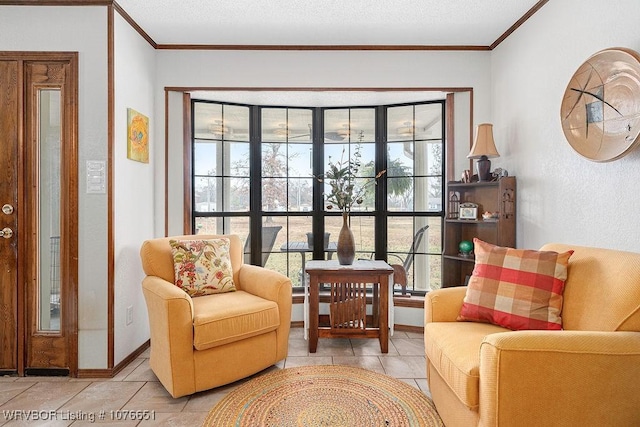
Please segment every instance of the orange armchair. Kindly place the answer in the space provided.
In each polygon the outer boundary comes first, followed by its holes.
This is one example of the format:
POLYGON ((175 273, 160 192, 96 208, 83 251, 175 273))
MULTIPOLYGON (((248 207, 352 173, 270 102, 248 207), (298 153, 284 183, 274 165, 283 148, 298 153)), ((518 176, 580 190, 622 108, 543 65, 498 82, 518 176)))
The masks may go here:
POLYGON ((142 283, 143 291, 148 311, 151 341, 150 362, 151 368, 172 397, 179 397, 230 383, 258 372, 286 358, 291 318, 292 296, 291 281, 284 275, 264 268, 243 263, 242 243, 239 237, 234 235, 216 236, 197 235, 155 239, 144 242, 141 248, 142 265, 146 275, 142 283), (230 257, 235 285, 238 291, 191 298, 188 294, 174 284, 174 268, 169 240, 203 239, 225 237, 230 238, 230 257))

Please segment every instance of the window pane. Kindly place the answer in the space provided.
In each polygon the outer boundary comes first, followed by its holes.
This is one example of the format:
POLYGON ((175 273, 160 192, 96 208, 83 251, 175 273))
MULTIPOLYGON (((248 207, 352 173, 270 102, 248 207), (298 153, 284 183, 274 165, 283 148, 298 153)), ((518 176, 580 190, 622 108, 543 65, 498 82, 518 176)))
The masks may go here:
POLYGON ((329 162, 338 163, 336 162, 347 163, 349 156, 349 147, 348 143, 341 143, 339 144, 335 143, 333 144, 325 145, 324 150, 324 155, 325 159, 324 162, 326 171, 329 162))
POLYGON ((249 211, 249 184, 250 182, 248 177, 225 177, 205 175, 194 175, 194 212, 202 212, 249 211))
POLYGON ((250 178, 223 178, 224 191, 224 199, 225 207, 224 211, 250 211, 250 178))
POLYGON ((201 140, 196 140, 194 144, 194 174, 199 175, 217 176, 219 172, 217 165, 218 159, 218 151, 220 146, 220 142, 201 140))
POLYGON ((288 149, 288 175, 291 177, 312 177, 312 164, 313 148, 312 144, 288 144, 287 151, 288 149))
MULTIPOLYGON (((369 178, 356 179, 354 182, 355 188, 353 193, 355 201, 360 199, 361 203, 354 203, 352 210, 369 211, 373 211, 375 207, 375 183, 372 179, 377 173, 374 163, 375 155, 375 143, 352 144, 330 144, 325 146, 325 172, 331 169, 330 163, 338 169, 347 168, 351 160, 355 160, 355 154, 359 147, 361 166, 357 172, 357 176, 369 178)), ((332 193, 332 188, 329 179, 324 179, 324 192, 327 196, 332 193)), ((332 209, 338 208, 332 205, 332 209)))
POLYGON ((287 206, 287 178, 262 178, 262 210, 268 212, 285 211, 287 206))
MULTIPOLYGON (((428 175, 443 175, 443 171, 444 167, 443 162, 443 142, 440 140, 427 142, 427 159, 428 175)), ((422 144, 420 141, 418 145, 422 144)))
POLYGON ((206 235, 233 234, 238 234, 244 243, 249 232, 249 217, 195 217, 195 229, 197 234, 206 235))
POLYGON ((414 178, 414 183, 415 187, 413 203, 414 203, 413 210, 421 212, 428 211, 436 212, 442 210, 442 179, 439 175, 438 177, 418 177, 414 178))
POLYGON ((404 177, 391 177, 387 179, 387 191, 388 195, 387 202, 388 211, 413 211, 413 199, 414 193, 413 189, 414 183, 414 178, 410 176, 404 177))
POLYGON ((198 139, 221 139, 223 135, 222 128, 222 105, 218 104, 201 102, 194 103, 194 137, 198 139))
POLYGON ((324 132, 325 144, 332 143, 340 143, 349 141, 349 109, 330 109, 324 111, 324 132))
POLYGON ((438 140, 439 141, 418 141, 414 143, 415 149, 415 175, 441 175, 443 166, 442 145, 442 141, 438 140))
POLYGON ((313 182, 312 178, 302 179, 295 178, 293 179, 289 179, 288 183, 289 187, 289 196, 288 211, 311 211, 313 204, 312 197, 313 195, 312 190, 313 182))
POLYGON ((441 239, 441 217, 399 217, 388 217, 388 263, 401 265, 405 268, 408 278, 407 288, 422 291, 439 288, 441 284, 441 268, 440 255, 442 250, 441 239), (429 228, 423 229, 427 224, 429 228))
POLYGON ((268 219, 273 224, 283 225, 283 228, 277 236, 273 249, 266 266, 287 275, 292 281, 293 286, 302 286, 303 273, 302 262, 304 256, 305 261, 312 259, 312 249, 307 246, 307 233, 312 231, 312 215, 305 216, 273 217, 268 217, 268 219), (287 244, 291 244, 294 249, 288 250, 287 244))
POLYGON ((282 177, 286 176, 287 170, 287 161, 286 144, 280 143, 262 143, 262 177, 282 177))
POLYGON ((375 143, 352 144, 350 149, 352 158, 356 147, 358 144, 360 146, 361 162, 361 168, 357 176, 368 177, 374 177, 378 171, 374 171, 375 153, 375 143))
POLYGON ((218 210, 222 207, 222 178, 218 178, 211 176, 194 176, 194 210, 197 212, 214 212, 218 210))
POLYGON ((397 141, 414 140, 414 105, 407 105, 409 106, 393 107, 387 108, 387 141, 397 141))
POLYGON ((288 129, 287 128, 287 109, 283 108, 264 108, 260 111, 262 112, 262 122, 261 137, 262 141, 286 142, 288 129))
POLYGON ((224 105, 223 110, 223 131, 224 133, 223 138, 227 140, 244 141, 250 141, 249 128, 249 108, 245 106, 224 105))
POLYGON ((225 152, 225 161, 223 167, 224 175, 234 176, 249 177, 250 173, 249 162, 249 153, 250 148, 249 143, 238 143, 236 142, 232 143, 224 142, 225 152))
POLYGON ((358 109, 351 109, 350 122, 350 142, 375 142, 375 109, 371 108, 360 108, 358 109))
POLYGON ((415 106, 415 139, 442 139, 442 104, 438 103, 432 104, 421 104, 415 106))
POLYGON ((312 134, 312 111, 308 109, 288 109, 288 142, 310 142, 312 134))
POLYGON ((402 143, 389 143, 387 146, 388 149, 387 154, 387 176, 392 177, 399 177, 410 176, 414 174, 413 166, 414 152, 414 143, 410 141, 402 143))

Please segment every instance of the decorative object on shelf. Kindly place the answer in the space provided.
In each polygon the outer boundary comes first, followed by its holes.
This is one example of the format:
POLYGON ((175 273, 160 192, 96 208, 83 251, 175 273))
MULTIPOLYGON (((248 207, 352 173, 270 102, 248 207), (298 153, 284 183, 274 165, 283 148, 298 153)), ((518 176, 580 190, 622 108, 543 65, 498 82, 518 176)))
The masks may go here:
POLYGON ((459 219, 466 220, 477 220, 478 216, 478 205, 470 202, 460 203, 459 214, 459 219))
POLYGON ((467 157, 471 159, 478 159, 477 164, 476 162, 479 182, 487 181, 491 181, 491 171, 490 173, 491 162, 488 158, 495 158, 500 156, 495 146, 492 129, 493 125, 488 123, 484 123, 477 126, 474 142, 471 150, 467 157))
POLYGON ((507 170, 500 168, 496 168, 491 174, 493 178, 493 180, 497 180, 501 178, 506 177, 509 175, 507 170))
POLYGON ((459 193, 455 192, 450 192, 448 211, 448 218, 453 219, 457 219, 459 214, 459 205, 460 207, 459 193))
POLYGON ((567 85, 562 101, 560 114, 563 131, 567 140, 574 150, 587 159, 598 162, 604 162, 616 160, 627 154, 640 143, 640 54, 630 49, 622 48, 611 48, 597 52, 586 60, 576 71, 567 85))
POLYGON ((482 214, 483 221, 497 221, 499 217, 499 212, 491 212, 487 211, 482 214))
POLYGON ((341 159, 335 163, 329 157, 328 170, 323 176, 316 177, 320 183, 329 180, 330 192, 325 194, 327 204, 326 208, 330 210, 335 207, 342 212, 343 220, 343 225, 338 237, 337 248, 337 256, 341 265, 351 265, 355 257, 355 240, 349 226, 349 214, 354 206, 361 204, 367 187, 386 173, 386 169, 379 172, 374 176, 358 184, 357 179, 363 180, 358 174, 361 166, 361 144, 356 144, 352 159, 346 158, 346 147, 342 152, 341 159))
POLYGON ((459 244, 460 255, 466 257, 471 256, 472 252, 473 252, 474 246, 472 242, 468 240, 462 240, 459 244))
POLYGON ((461 182, 463 183, 467 183, 471 182, 471 171, 467 169, 463 171, 461 178, 461 182))

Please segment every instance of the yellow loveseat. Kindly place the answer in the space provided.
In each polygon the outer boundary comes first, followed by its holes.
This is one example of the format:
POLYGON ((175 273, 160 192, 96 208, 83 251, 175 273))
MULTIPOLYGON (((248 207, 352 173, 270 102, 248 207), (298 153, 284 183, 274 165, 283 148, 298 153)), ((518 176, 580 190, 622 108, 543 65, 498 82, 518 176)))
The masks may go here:
POLYGON ((153 371, 170 394, 175 398, 230 383, 258 372, 286 358, 291 318, 292 294, 291 281, 285 276, 277 272, 243 263, 242 243, 237 235, 209 236, 198 235, 155 239, 144 242, 141 248, 142 265, 146 275, 142 284, 148 311, 151 337, 150 364, 153 371), (230 241, 230 259, 233 271, 233 277, 237 291, 191 298, 188 294, 174 284, 174 267, 169 240, 206 239, 226 236, 230 241))
POLYGON ((456 321, 466 291, 466 287, 446 288, 428 293, 425 302, 425 345, 428 380, 435 406, 447 427, 492 426, 508 427, 513 426, 640 426, 640 254, 613 250, 555 244, 548 244, 541 249, 561 252, 575 250, 569 261, 562 314, 563 331, 512 331, 492 324, 456 321))

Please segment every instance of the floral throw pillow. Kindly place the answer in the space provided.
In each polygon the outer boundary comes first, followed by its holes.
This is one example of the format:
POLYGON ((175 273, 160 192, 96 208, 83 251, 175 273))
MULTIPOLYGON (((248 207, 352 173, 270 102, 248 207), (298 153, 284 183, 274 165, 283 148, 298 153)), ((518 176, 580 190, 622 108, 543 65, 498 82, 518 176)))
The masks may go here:
POLYGON ((170 240, 175 272, 175 284, 193 297, 232 291, 236 290, 233 278, 233 274, 229 254, 230 240, 225 238, 206 240, 170 240))
POLYGON ((541 329, 546 330, 557 330, 562 329, 561 313, 563 304, 563 293, 569 259, 574 251, 560 253, 549 251, 521 250, 493 245, 474 238, 475 263, 460 313, 457 320, 486 322, 498 325, 514 330, 541 329))

